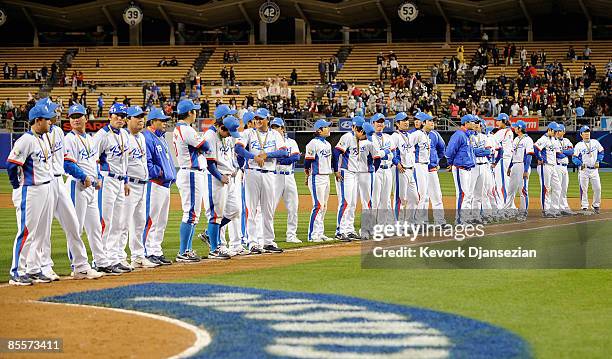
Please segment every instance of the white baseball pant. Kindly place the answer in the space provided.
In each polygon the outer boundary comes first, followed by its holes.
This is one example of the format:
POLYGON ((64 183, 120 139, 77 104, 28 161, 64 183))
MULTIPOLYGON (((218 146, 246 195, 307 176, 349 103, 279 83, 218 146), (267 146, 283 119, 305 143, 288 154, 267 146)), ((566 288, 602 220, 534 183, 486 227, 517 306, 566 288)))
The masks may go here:
POLYGON ((177 176, 176 182, 181 199, 181 205, 183 213, 181 222, 194 225, 198 223, 201 211, 202 201, 205 194, 205 182, 204 174, 200 171, 185 169, 179 169, 177 176))
POLYGON ((434 223, 440 224, 445 222, 444 213, 444 208, 442 198, 442 194, 437 170, 432 169, 428 171, 428 181, 426 202, 425 207, 428 212, 430 201, 432 208, 434 223))
POLYGON ((274 245, 274 241, 275 237, 273 224, 274 216, 274 205, 275 197, 273 194, 275 182, 275 175, 273 171, 263 172, 253 169, 248 169, 245 175, 246 214, 247 216, 247 230, 249 247, 257 246, 274 245), (261 207, 261 221, 258 221, 255 212, 259 204, 261 207), (263 237, 261 242, 258 237, 258 228, 263 227, 263 237))
POLYGON ((221 228, 221 233, 220 238, 222 245, 227 246, 226 237, 226 231, 229 231, 229 247, 233 250, 239 249, 242 245, 241 224, 240 222, 242 209, 241 202, 241 178, 238 174, 234 177, 231 177, 228 185, 227 194, 227 199, 224 211, 224 216, 231 219, 231 222, 221 228))
POLYGON ((49 183, 36 186, 24 186, 13 190, 12 197, 13 204, 16 208, 17 228, 17 234, 14 241, 12 262, 10 272, 10 276, 20 276, 26 274, 34 274, 40 271, 37 251, 45 240, 51 236, 51 223, 53 216, 50 206, 51 186, 49 183))
POLYGON ((511 158, 502 158, 497 164, 495 168, 495 176, 496 186, 499 192, 499 200, 503 201, 504 205, 503 209, 516 209, 516 207, 513 200, 509 198, 507 188, 509 184, 509 179, 507 173, 511 160, 511 158))
POLYGON ((488 163, 480 164, 476 163, 475 167, 470 171, 472 175, 472 182, 474 190, 473 193, 472 210, 473 217, 480 220, 485 213, 486 206, 485 201, 486 196, 485 189, 485 184, 488 168, 488 163))
POLYGON ((419 197, 415 179, 414 168, 406 168, 402 174, 396 167, 395 172, 395 182, 394 209, 395 219, 402 222, 406 221, 410 223, 414 221, 416 211, 418 203, 419 197))
POLYGON ((492 165, 487 165, 485 175, 485 194, 486 198, 483 202, 487 211, 487 215, 494 217, 498 215, 498 210, 503 209, 504 203, 500 199, 498 190, 496 186, 495 175, 495 170, 490 166, 492 165))
POLYGON ((336 189, 339 196, 336 234, 342 234, 347 235, 351 233, 355 233, 354 221, 358 189, 358 174, 347 170, 341 170, 340 172, 343 179, 342 181, 336 181, 336 189))
POLYGON ((471 171, 454 166, 452 168, 456 191, 456 223, 462 223, 471 220, 473 195, 474 186, 472 182, 472 176, 471 171))
POLYGON ((276 209, 282 197, 287 213, 287 221, 286 238, 297 238, 298 212, 299 198, 294 175, 276 173, 276 184, 274 188, 274 194, 276 195, 275 206, 276 209))
POLYGON ((310 241, 314 238, 318 238, 324 234, 324 220, 327 209, 327 204, 330 191, 330 182, 329 175, 310 175, 307 180, 309 190, 310 190, 313 206, 309 220, 308 235, 308 241, 310 241))
POLYGON ((569 184, 569 180, 568 169, 567 165, 558 164, 556 167, 560 183, 561 190, 560 193, 560 209, 563 210, 569 211, 570 209, 567 198, 567 192, 569 184))
POLYGON ((391 224, 393 219, 392 213, 391 194, 392 193, 393 177, 394 177, 392 168, 382 168, 381 166, 375 174, 372 195, 372 207, 375 216, 374 223, 379 224, 391 224))
POLYGON ((424 223, 428 221, 428 211, 427 196, 429 185, 429 179, 428 164, 420 163, 415 163, 414 176, 418 193, 418 199, 417 208, 415 214, 415 219, 416 223, 424 223))
POLYGON ((107 176, 103 176, 102 187, 99 193, 102 197, 98 199, 101 204, 102 230, 102 241, 106 254, 112 266, 123 261, 126 258, 124 237, 123 228, 123 224, 122 217, 124 213, 125 200, 124 185, 124 181, 107 176))
POLYGON ((129 233, 129 246, 131 254, 131 258, 132 262, 138 258, 145 258, 145 253, 142 238, 147 219, 146 212, 146 203, 147 205, 146 190, 147 184, 142 184, 129 182, 130 190, 130 194, 126 198, 124 213, 123 217, 125 230, 126 226, 129 233))
POLYGON ((361 225, 360 236, 372 236, 375 220, 375 213, 372 209, 372 195, 375 181, 373 172, 359 172, 357 176, 358 194, 361 201, 362 210, 361 215, 361 225))
POLYGON ((588 193, 589 183, 593 186, 593 198, 592 207, 600 207, 601 203, 601 184, 598 169, 584 168, 586 169, 580 169, 578 175, 580 191, 581 201, 581 208, 589 209, 589 204, 588 193))
MULTIPOLYGON (((529 208, 529 196, 528 189, 529 179, 523 178, 524 170, 523 163, 516 163, 511 167, 510 178, 510 184, 508 188, 508 195, 510 200, 514 201, 517 191, 520 196, 520 202, 519 209, 522 214, 526 216, 529 208)), ((531 168, 529 168, 527 173, 531 173, 531 168)))
POLYGON ((544 164, 542 165, 538 165, 538 171, 540 180, 541 198, 541 207, 543 212, 548 213, 558 213, 560 210, 559 204, 560 198, 560 193, 561 187, 555 164, 544 164))
POLYGON ((163 255, 162 244, 166 227, 168 221, 168 217, 170 201, 170 188, 165 187, 154 182, 148 182, 146 190, 146 207, 145 212, 146 220, 146 224, 143 230, 142 239, 145 255, 159 256, 163 255))

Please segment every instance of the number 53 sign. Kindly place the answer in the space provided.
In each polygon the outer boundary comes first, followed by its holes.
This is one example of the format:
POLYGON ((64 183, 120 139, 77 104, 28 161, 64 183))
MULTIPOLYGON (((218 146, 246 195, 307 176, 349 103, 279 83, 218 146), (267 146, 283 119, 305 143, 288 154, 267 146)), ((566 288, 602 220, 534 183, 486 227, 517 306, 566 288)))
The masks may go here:
POLYGON ((418 16, 418 9, 415 4, 408 2, 404 2, 399 6, 398 10, 398 14, 400 18, 404 21, 409 22, 414 21, 418 16))

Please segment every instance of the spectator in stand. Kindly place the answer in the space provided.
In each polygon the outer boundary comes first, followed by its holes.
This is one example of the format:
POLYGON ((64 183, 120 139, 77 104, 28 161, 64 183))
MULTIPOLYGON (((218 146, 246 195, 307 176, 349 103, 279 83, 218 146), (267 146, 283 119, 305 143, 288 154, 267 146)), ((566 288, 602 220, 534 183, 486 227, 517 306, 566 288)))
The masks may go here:
POLYGON ((236 77, 235 72, 233 66, 230 66, 230 69, 228 74, 229 78, 229 84, 230 86, 234 86, 236 77))
POLYGON ((459 62, 461 63, 465 62, 464 59, 464 48, 462 44, 460 44, 457 48, 456 50, 457 56, 456 56, 459 62))
POLYGON ((585 47, 583 51, 583 60, 589 60, 590 58, 591 52, 592 52, 589 46, 587 45, 585 45, 585 47))
POLYGON ((538 56, 535 51, 531 54, 530 60, 531 66, 537 66, 538 62, 538 56))
POLYGON ((510 46, 510 50, 509 54, 510 58, 510 65, 514 64, 513 63, 513 59, 516 55, 516 46, 513 42, 510 46))
POLYGON ((170 60, 169 65, 170 66, 175 67, 179 65, 178 61, 176 57, 177 56, 172 56, 174 57, 170 60))
POLYGON ((323 59, 322 57, 318 65, 318 69, 320 76, 320 82, 321 84, 325 83, 326 76, 327 70, 327 66, 323 59))
POLYGON ((567 53, 566 57, 568 60, 572 60, 572 61, 576 60, 576 54, 575 50, 571 44, 570 46, 567 53))
POLYGON ((77 82, 78 86, 83 86, 84 84, 84 75, 82 71, 79 71, 77 78, 77 82))
POLYGON ((98 68, 100 68, 100 61, 98 57, 96 60, 96 62, 95 67, 98 68))
POLYGON ((397 57, 395 56, 391 57, 390 55, 390 59, 389 63, 391 71, 391 78, 394 79, 399 75, 399 64, 397 60, 397 57))
POLYGON ((547 57, 547 55, 544 49, 541 49, 539 53, 539 59, 542 67, 544 67, 546 63, 547 57))
POLYGON ((523 47, 521 47, 521 49, 519 57, 521 66, 525 66, 527 61, 527 50, 523 47))
POLYGON ((77 70, 73 71, 71 82, 72 86, 71 85, 73 93, 76 90, 78 86, 78 75, 76 71, 77 70))
POLYGON ((7 62, 6 61, 3 67, 3 75, 5 80, 10 79, 10 68, 7 62))
POLYGON ((42 80, 45 81, 47 80, 48 74, 48 69, 46 65, 43 65, 40 71, 42 80))
MULTIPOLYGON (((193 66, 190 68, 188 75, 190 86, 192 86, 196 84, 196 82, 197 72, 193 66)), ((182 89, 183 91, 185 90, 183 89, 182 89)), ((181 90, 180 92, 182 92, 181 90)), ((184 84, 183 85, 184 87, 184 84)))
POLYGON ((98 98, 97 101, 97 108, 98 108, 97 112, 96 117, 102 117, 104 105, 103 93, 100 93, 98 98))
POLYGON ((17 79, 18 75, 18 68, 17 64, 14 64, 12 70, 12 79, 17 79))
POLYGON ((157 66, 159 67, 163 67, 167 66, 167 62, 165 57, 164 57, 158 62, 157 66))
POLYGON ((328 66, 328 83, 331 83, 334 79, 337 73, 338 69, 338 64, 337 59, 333 56, 332 56, 329 61, 328 66))
POLYGON ((499 66, 499 48, 494 44, 493 43, 491 50, 491 55, 494 65, 495 66, 499 66))
POLYGON ((225 87, 228 85, 229 74, 225 65, 223 67, 220 72, 220 76, 222 81, 222 86, 225 87))
POLYGON ((385 59, 381 51, 377 56, 376 62, 377 66, 377 74, 380 80, 382 80, 382 71, 383 63, 385 59))
POLYGON ((229 56, 230 58, 229 50, 226 49, 224 52, 223 57, 223 63, 229 63, 229 56))
POLYGON ((437 79, 439 71, 439 70, 438 66, 434 64, 431 69, 431 81, 435 86, 437 83, 437 79))
POLYGON ((290 80, 290 85, 297 85, 298 75, 295 68, 294 68, 291 73, 290 76, 291 82, 290 80))
POLYGON ((84 88, 80 96, 79 102, 82 106, 86 107, 87 105, 87 90, 85 89, 84 88))

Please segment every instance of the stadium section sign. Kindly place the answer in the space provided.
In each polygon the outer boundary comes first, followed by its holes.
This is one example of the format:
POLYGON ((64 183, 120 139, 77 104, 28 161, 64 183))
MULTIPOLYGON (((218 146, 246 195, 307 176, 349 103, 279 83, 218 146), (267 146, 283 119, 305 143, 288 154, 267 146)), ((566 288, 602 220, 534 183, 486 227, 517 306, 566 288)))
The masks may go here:
POLYGON ((130 26, 134 26, 139 24, 143 19, 143 12, 141 8, 133 3, 132 3, 124 10, 123 17, 124 21, 130 26))
POLYGON ((418 16, 419 12, 418 9, 415 4, 414 4, 410 2, 403 2, 398 8, 398 15, 403 21, 407 22, 411 22, 415 20, 418 16))
POLYGON ((279 18, 280 14, 280 8, 275 2, 267 1, 260 6, 259 10, 259 14, 262 21, 266 23, 272 23, 276 22, 279 18))

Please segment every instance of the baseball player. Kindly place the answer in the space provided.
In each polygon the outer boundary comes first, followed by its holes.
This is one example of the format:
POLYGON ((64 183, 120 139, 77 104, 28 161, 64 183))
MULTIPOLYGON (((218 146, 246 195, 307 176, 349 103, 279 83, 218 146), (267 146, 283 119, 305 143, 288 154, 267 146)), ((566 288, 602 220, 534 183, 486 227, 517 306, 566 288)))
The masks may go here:
POLYGON ((204 177, 201 173, 205 164, 200 163, 200 153, 209 151, 209 146, 206 142, 191 126, 196 118, 196 110, 200 109, 200 105, 194 104, 192 100, 184 99, 179 102, 177 106, 178 121, 173 134, 173 142, 179 167, 176 181, 180 196, 183 213, 180 228, 180 246, 175 261, 189 263, 198 262, 202 260, 192 248, 192 238, 199 219, 205 188, 204 177))
POLYGON ((47 283, 52 281, 41 272, 37 251, 51 234, 52 209, 50 208, 52 193, 51 183, 54 179, 51 167, 51 149, 43 135, 49 132, 49 109, 44 105, 33 107, 29 112, 29 122, 31 126, 31 130, 23 134, 15 143, 7 160, 7 169, 10 182, 13 188, 12 200, 16 208, 17 226, 17 234, 14 241, 12 262, 10 272, 9 284, 23 286, 35 283, 47 283))
POLYGON ((526 220, 528 214, 529 202, 529 197, 528 188, 532 157, 534 154, 534 145, 533 141, 526 133, 527 127, 525 121, 519 120, 511 126, 515 131, 516 136, 513 141, 513 156, 510 163, 509 169, 507 174, 509 178, 508 195, 511 201, 514 201, 516 193, 520 187, 520 201, 519 212, 517 216, 517 220, 522 221, 526 220))
MULTIPOLYGON (((504 113, 500 113, 497 118, 496 124, 499 130, 494 134, 496 142, 500 144, 500 149, 498 152, 499 160, 494 163, 496 186, 500 192, 499 195, 500 200, 503 200, 505 210, 516 208, 514 201, 508 199, 507 191, 508 181, 507 174, 510 162, 512 158, 513 142, 513 134, 510 125, 510 119, 508 115, 504 113)), ((504 211, 504 214, 512 212, 510 211, 504 211)))
MULTIPOLYGON (((244 243, 247 243, 246 239, 247 237, 246 228, 246 197, 244 179, 246 160, 240 155, 236 154, 239 170, 236 176, 236 181, 240 184, 241 210, 239 228, 242 241, 240 245, 234 248, 230 247, 230 255, 246 255, 250 253, 248 249, 243 246, 244 243)), ((255 113, 252 111, 247 111, 242 118, 244 129, 253 128, 254 126, 254 121, 255 113)), ((261 211, 259 207, 255 214, 257 223, 261 223, 261 211)), ((263 226, 259 224, 258 230, 261 235, 259 237, 263 241, 263 226)), ((232 221, 229 225, 238 226, 237 222, 232 221)), ((244 130, 241 134, 241 137, 244 133, 244 130)))
POLYGON ((474 222, 478 223, 482 223, 486 214, 485 209, 488 205, 485 203, 488 199, 485 192, 485 183, 489 170, 489 162, 488 158, 491 154, 491 147, 487 137, 483 132, 484 121, 479 118, 474 124, 473 133, 469 136, 470 140, 470 144, 473 148, 475 156, 475 163, 476 165, 472 171, 470 171, 472 176, 471 180, 474 187, 474 195, 472 205, 474 222))
MULTIPOLYGON (((97 272, 106 274, 119 275, 121 271, 113 269, 105 251, 101 236, 102 232, 98 202, 98 192, 101 187, 101 182, 98 178, 98 168, 97 161, 99 157, 91 135, 85 132, 87 120, 85 108, 79 104, 74 104, 69 109, 68 114, 72 130, 64 138, 65 153, 64 158, 64 170, 69 176, 65 184, 71 203, 74 209, 77 221, 77 235, 80 240, 84 228, 87 236, 94 262, 98 268, 108 268, 107 272, 97 272)), ((80 277, 82 273, 73 270, 75 279, 80 277)))
POLYGON ((547 132, 534 144, 535 154, 538 160, 538 170, 541 188, 541 204, 543 217, 550 218, 556 218, 560 216, 560 210, 559 205, 561 188, 558 173, 556 169, 557 157, 561 152, 561 148, 559 143, 555 137, 555 131, 557 131, 557 122, 550 122, 547 128, 547 132))
POLYGON ((288 157, 288 152, 284 142, 284 138, 276 131, 270 130, 268 124, 269 111, 264 108, 258 108, 255 112, 255 127, 244 131, 241 139, 237 141, 235 152, 247 160, 245 179, 246 210, 247 220, 247 233, 249 244, 249 250, 251 254, 260 254, 264 252, 280 253, 284 250, 279 248, 275 242, 273 222, 274 212, 274 196, 275 174, 277 159, 288 157), (250 213, 255 212, 259 204, 261 206, 263 234, 263 243, 258 242, 257 234, 258 223, 255 216, 250 213))
POLYGON ((390 154, 381 159, 381 164, 375 174, 374 183, 372 194, 372 207, 375 217, 375 223, 384 224, 392 223, 391 198, 393 179, 393 171, 392 167, 393 161, 393 156, 395 152, 395 147, 390 134, 383 133, 385 126, 385 119, 384 115, 380 113, 376 113, 370 119, 370 123, 374 126, 376 133, 372 136, 377 148, 390 151, 390 154))
POLYGON ((484 203, 486 207, 485 220, 489 222, 500 220, 503 216, 500 212, 505 207, 503 201, 500 196, 500 192, 496 185, 496 175, 495 166, 502 158, 501 144, 496 140, 495 133, 500 129, 493 127, 486 127, 485 132, 491 152, 490 156, 488 156, 489 165, 487 167, 485 182, 485 189, 486 199, 484 203))
MULTIPOLYGON (((146 148, 146 141, 142 131, 145 125, 144 118, 145 114, 140 106, 132 106, 127 109, 127 129, 129 133, 127 144, 127 155, 128 159, 127 168, 128 185, 130 186, 130 194, 126 199, 124 213, 122 217, 123 233, 129 233, 129 244, 131 256, 131 266, 134 268, 153 268, 162 264, 153 262, 146 258, 142 238, 146 224, 147 217, 146 212, 146 189, 149 179, 146 148)), ((126 243, 122 241, 122 249, 124 249, 126 243)))
POLYGON ((418 111, 415 115, 415 129, 417 123, 422 124, 421 128, 416 129, 411 135, 411 141, 414 146, 415 154, 415 167, 414 174, 418 195, 417 209, 415 215, 415 219, 417 223, 424 223, 428 221, 427 195, 429 186, 428 182, 429 178, 429 164, 430 158, 431 140, 428 133, 432 128, 432 117, 426 113, 418 111))
MULTIPOLYGON (((221 233, 221 228, 232 221, 238 219, 240 215, 240 208, 239 195, 240 191, 239 182, 236 182, 235 177, 238 170, 234 152, 236 139, 241 137, 237 131, 240 125, 239 120, 231 115, 220 115, 216 114, 217 122, 206 131, 204 138, 210 146, 210 150, 206 154, 208 173, 206 177, 207 191, 207 198, 205 202, 205 208, 208 221, 207 231, 209 238, 210 251, 209 258, 222 260, 231 258, 226 247, 222 246, 221 233)), ((230 239, 230 247, 241 246, 241 239, 237 231, 230 239)), ((228 107, 225 112, 230 114, 228 107)))
POLYGON ((304 165, 306 181, 312 197, 313 207, 309 221, 308 234, 308 241, 313 242, 331 241, 332 239, 324 235, 324 222, 330 190, 330 182, 329 175, 333 173, 331 164, 332 154, 331 144, 325 139, 330 136, 330 131, 329 127, 331 123, 319 118, 314 125, 315 137, 307 144, 304 165))
POLYGON ((287 213, 287 220, 286 241, 289 243, 302 243, 297 237, 298 213, 299 198, 294 175, 295 168, 295 164, 300 158, 300 153, 298 145, 296 141, 288 137, 285 132, 285 122, 280 118, 274 118, 271 122, 271 128, 280 133, 285 140, 285 145, 289 153, 289 157, 281 159, 277 161, 275 193, 276 197, 275 207, 276 209, 282 197, 287 213))
POLYGON ((170 186, 176 181, 176 171, 170 155, 168 144, 165 137, 167 122, 170 118, 160 109, 153 107, 149 112, 147 119, 149 125, 143 132, 145 140, 149 181, 146 186, 146 206, 145 210, 146 222, 142 235, 142 239, 145 255, 150 262, 163 265, 169 265, 173 263, 164 256, 161 245, 164 238, 164 234, 168 219, 170 200, 170 186))
POLYGON ((122 220, 125 198, 129 193, 129 187, 127 183, 127 149, 128 133, 123 128, 128 107, 119 103, 114 103, 109 110, 109 117, 110 123, 97 132, 94 137, 94 145, 99 155, 99 164, 102 177, 102 188, 99 192, 99 204, 101 208, 102 240, 105 252, 111 263, 111 267, 99 267, 96 262, 96 270, 109 274, 120 271, 124 273, 132 271, 130 266, 125 263, 123 258, 124 250, 121 244, 123 240, 122 225, 122 220))
POLYGON ((578 177, 579 181, 581 201, 581 206, 583 214, 588 214, 589 203, 588 194, 589 182, 593 187, 593 199, 592 206, 593 210, 596 214, 600 214, 601 194, 601 185, 598 170, 603 159, 604 155, 604 149, 598 140, 589 138, 591 134, 589 126, 582 126, 579 131, 582 141, 575 145, 572 161, 579 169, 578 177))
POLYGON ((562 152, 557 159, 557 170, 561 186, 560 199, 560 206, 561 214, 566 215, 575 215, 576 213, 572 211, 568 204, 567 195, 567 191, 569 184, 568 166, 569 160, 573 154, 574 150, 572 142, 568 139, 564 137, 565 133, 565 126, 562 124, 558 124, 558 130, 555 135, 561 147, 562 152))
POLYGON ((395 152, 393 159, 393 163, 395 167, 394 175, 395 183, 394 205, 393 205, 395 217, 397 221, 410 221, 414 220, 415 213, 418 202, 418 194, 414 172, 415 157, 414 150, 414 146, 411 140, 411 136, 408 131, 409 127, 408 115, 404 112, 398 112, 395 117, 395 121, 396 131, 391 135, 395 152))
POLYGON ((428 212, 429 206, 429 202, 431 202, 434 224, 438 225, 442 225, 446 223, 444 216, 444 210, 442 198, 442 193, 438 176, 439 164, 444 157, 445 143, 442 137, 438 132, 434 130, 436 122, 429 118, 427 121, 428 136, 430 137, 430 159, 428 167, 427 193, 425 207, 428 212))
POLYGON ((472 209, 473 192, 474 186, 472 182, 472 177, 471 172, 475 166, 475 156, 473 148, 470 144, 469 133, 474 127, 474 123, 478 121, 478 118, 469 114, 461 117, 461 127, 451 137, 445 152, 449 166, 452 171, 455 184, 457 201, 456 220, 456 224, 468 223, 472 221, 471 213, 472 209))

